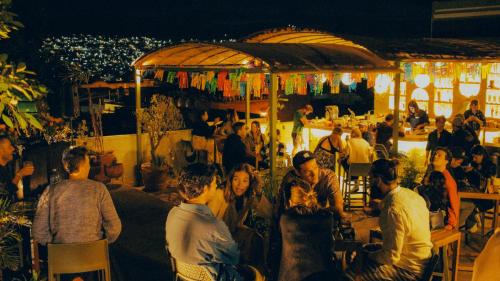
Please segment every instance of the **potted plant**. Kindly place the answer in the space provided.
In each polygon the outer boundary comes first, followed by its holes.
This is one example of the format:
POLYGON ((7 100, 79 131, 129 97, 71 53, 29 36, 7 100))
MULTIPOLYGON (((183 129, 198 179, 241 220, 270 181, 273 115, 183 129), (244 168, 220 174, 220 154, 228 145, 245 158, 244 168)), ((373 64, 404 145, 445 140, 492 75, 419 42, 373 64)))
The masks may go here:
POLYGON ((173 98, 158 94, 152 95, 150 106, 142 111, 140 118, 144 131, 148 133, 150 145, 150 153, 151 161, 141 165, 141 173, 145 187, 144 191, 151 192, 161 190, 167 186, 169 173, 171 172, 171 168, 167 165, 166 157, 157 153, 157 150, 163 138, 171 131, 184 128, 184 123, 182 115, 180 111, 176 106, 173 98))

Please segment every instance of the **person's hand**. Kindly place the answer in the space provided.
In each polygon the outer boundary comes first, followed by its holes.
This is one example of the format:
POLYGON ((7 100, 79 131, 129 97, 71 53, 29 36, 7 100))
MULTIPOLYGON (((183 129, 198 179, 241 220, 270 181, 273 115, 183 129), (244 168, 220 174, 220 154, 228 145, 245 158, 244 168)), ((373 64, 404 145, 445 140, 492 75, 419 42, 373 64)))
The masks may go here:
POLYGON ((473 167, 471 166, 466 166, 464 169, 465 172, 471 172, 473 169, 473 167))
POLYGON ((221 118, 219 117, 215 117, 214 120, 214 124, 215 124, 221 121, 221 118))
POLYGON ((36 168, 32 165, 28 165, 20 169, 16 174, 17 176, 22 177, 30 176, 34 173, 35 169, 36 168))
POLYGON ((453 228, 453 226, 452 226, 448 224, 448 225, 445 226, 445 230, 452 230, 453 228))

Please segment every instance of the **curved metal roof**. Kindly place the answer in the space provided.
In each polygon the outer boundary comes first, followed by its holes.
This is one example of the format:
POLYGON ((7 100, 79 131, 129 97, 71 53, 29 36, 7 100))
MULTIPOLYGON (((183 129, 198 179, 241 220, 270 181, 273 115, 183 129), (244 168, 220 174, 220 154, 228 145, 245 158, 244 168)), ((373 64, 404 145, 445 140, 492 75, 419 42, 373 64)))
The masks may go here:
POLYGON ((293 27, 288 27, 284 28, 278 28, 265 30, 254 33, 242 39, 243 42, 252 43, 290 43, 313 44, 334 44, 358 48, 365 49, 366 51, 366 48, 349 40, 347 40, 327 32, 311 29, 301 29, 293 27))
POLYGON ((162 48, 139 58, 132 64, 135 68, 142 69, 153 68, 190 69, 239 69, 244 68, 250 71, 260 72, 267 71, 277 72, 312 71, 335 71, 362 72, 377 71, 381 72, 388 71, 397 71, 393 66, 373 53, 363 49, 345 45, 313 43, 309 44, 295 43, 282 44, 278 43, 269 43, 263 44, 257 43, 228 42, 224 43, 184 43, 162 48))

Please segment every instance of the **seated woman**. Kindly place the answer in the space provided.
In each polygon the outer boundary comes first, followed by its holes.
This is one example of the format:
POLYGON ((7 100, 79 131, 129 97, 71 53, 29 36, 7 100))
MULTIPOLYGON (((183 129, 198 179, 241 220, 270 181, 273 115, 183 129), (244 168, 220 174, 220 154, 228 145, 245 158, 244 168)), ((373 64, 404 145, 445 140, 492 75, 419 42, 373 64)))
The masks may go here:
POLYGON ((265 242, 264 237, 267 237, 267 231, 272 213, 272 206, 262 192, 262 182, 259 175, 251 165, 247 164, 240 164, 233 169, 228 175, 225 189, 217 189, 214 199, 209 202, 208 206, 216 217, 222 219, 228 227, 233 237, 239 245, 240 253, 240 263, 249 264, 257 267, 261 270, 264 269, 265 257, 265 242))
POLYGON ((343 144, 341 139, 342 131, 341 127, 335 127, 332 131, 331 135, 325 137, 321 139, 318 143, 314 152, 315 157, 317 162, 319 166, 323 168, 327 168, 335 171, 336 163, 336 152, 343 153, 343 144))
MULTIPOLYGON (((496 165, 491 160, 487 152, 483 146, 479 145, 475 145, 471 150, 472 159, 471 166, 464 168, 467 173, 467 177, 472 186, 479 192, 493 192, 493 185, 491 181, 492 177, 496 174, 496 165)), ((488 210, 494 207, 494 201, 486 200, 474 200, 475 208, 471 214, 467 218, 466 223, 466 227, 470 232, 474 232, 477 230, 477 226, 479 222, 478 213, 488 210)))
POLYGON ((331 213, 326 209, 321 207, 317 199, 317 193, 302 181, 292 181, 284 187, 282 201, 284 199, 285 209, 279 220, 279 228, 281 235, 281 254, 279 274, 278 280, 294 281, 307 280, 341 280, 333 278, 334 274, 330 274, 334 269, 332 261, 333 238, 332 240, 333 217, 331 213))
POLYGON ((445 187, 445 178, 443 173, 436 171, 432 171, 428 176, 424 178, 424 184, 416 188, 416 191, 423 197, 430 212, 430 222, 431 230, 444 227, 444 214, 449 207, 449 203, 447 191, 445 187))
POLYGON ((427 113, 423 110, 419 109, 419 107, 416 101, 415 100, 411 100, 408 105, 408 118, 407 116, 406 121, 410 126, 413 131, 424 129, 424 127, 430 123, 429 120, 427 113))

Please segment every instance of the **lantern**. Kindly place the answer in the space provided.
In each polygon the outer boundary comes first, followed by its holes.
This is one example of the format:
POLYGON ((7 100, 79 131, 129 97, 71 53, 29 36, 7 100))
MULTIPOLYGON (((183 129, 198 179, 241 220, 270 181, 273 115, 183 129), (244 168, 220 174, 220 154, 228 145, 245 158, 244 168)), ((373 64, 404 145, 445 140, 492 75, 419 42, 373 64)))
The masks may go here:
POLYGON ((378 74, 375 80, 375 92, 379 94, 387 92, 388 89, 391 82, 389 75, 385 74, 378 74))
POLYGON ((469 83, 460 83, 459 87, 460 93, 464 96, 468 98, 478 95, 478 94, 480 90, 480 84, 473 83, 475 84, 469 83))
POLYGON ((430 79, 429 75, 425 74, 418 74, 415 78, 415 84, 420 88, 426 88, 430 83, 430 79))
POLYGON ((354 84, 354 79, 352 78, 352 74, 350 73, 344 73, 342 76, 341 81, 344 85, 348 85, 347 86, 352 84, 353 82, 354 84))
POLYGON ((417 88, 412 92, 411 97, 412 99, 418 101, 427 101, 429 100, 429 96, 426 90, 421 88, 417 88))

